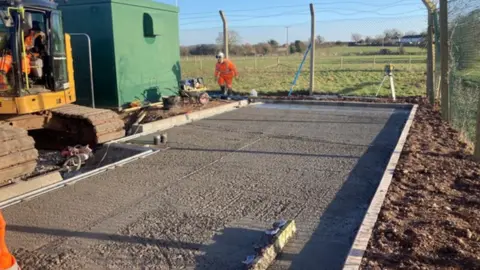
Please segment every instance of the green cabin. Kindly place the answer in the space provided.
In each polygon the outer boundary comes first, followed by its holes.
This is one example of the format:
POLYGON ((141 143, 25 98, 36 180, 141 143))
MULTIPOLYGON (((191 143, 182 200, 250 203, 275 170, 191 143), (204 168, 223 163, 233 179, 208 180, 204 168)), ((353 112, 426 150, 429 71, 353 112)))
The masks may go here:
POLYGON ((88 34, 91 40, 95 104, 98 107, 117 109, 128 106, 131 102, 137 100, 141 101, 156 102, 165 96, 178 95, 178 83, 181 78, 179 42, 179 20, 177 7, 148 0, 56 0, 63 15, 63 21, 65 32, 71 34, 75 77, 77 93, 77 103, 88 106, 92 104, 88 46, 87 37, 77 34, 88 34))

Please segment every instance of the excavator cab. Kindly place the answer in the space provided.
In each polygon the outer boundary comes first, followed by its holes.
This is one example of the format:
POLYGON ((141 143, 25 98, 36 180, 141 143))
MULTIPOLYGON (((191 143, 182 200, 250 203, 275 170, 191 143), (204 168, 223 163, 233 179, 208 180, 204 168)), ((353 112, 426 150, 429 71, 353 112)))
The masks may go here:
POLYGON ((1 39, 0 44, 0 72, 2 72, 1 85, 2 96, 18 97, 50 91, 65 90, 69 88, 65 42, 60 11, 43 7, 25 6, 17 1, 12 5, 0 2, 0 33, 1 39))
POLYGON ((27 114, 52 109, 63 105, 72 103, 76 100, 73 77, 73 66, 71 55, 70 35, 64 33, 61 13, 57 8, 57 4, 50 0, 0 0, 0 115, 11 114, 27 114))

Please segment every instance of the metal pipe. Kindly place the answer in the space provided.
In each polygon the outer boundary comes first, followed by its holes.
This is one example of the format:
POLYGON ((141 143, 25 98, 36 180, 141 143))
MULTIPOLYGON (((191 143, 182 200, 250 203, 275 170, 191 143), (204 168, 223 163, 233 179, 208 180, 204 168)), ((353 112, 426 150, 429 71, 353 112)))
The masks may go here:
POLYGON ((70 36, 85 36, 87 39, 88 46, 89 60, 90 77, 91 91, 92 104, 92 108, 95 108, 95 100, 94 89, 93 70, 92 52, 91 47, 91 39, 89 35, 85 33, 69 33, 70 36))

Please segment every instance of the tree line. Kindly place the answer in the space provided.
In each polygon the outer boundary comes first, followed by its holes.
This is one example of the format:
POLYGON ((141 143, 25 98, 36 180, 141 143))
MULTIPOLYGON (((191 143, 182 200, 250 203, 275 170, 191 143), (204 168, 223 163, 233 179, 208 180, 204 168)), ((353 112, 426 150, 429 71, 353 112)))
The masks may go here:
MULTIPOLYGON (((256 44, 242 43, 240 34, 238 32, 231 30, 228 37, 229 43, 229 54, 237 56, 269 55, 272 54, 283 54, 304 53, 310 43, 310 40, 305 41, 297 40, 288 44, 281 44, 277 41, 273 39, 262 42, 256 44)), ((352 40, 347 42, 343 41, 325 41, 325 38, 319 35, 315 38, 315 47, 326 47, 346 45, 353 46, 363 45, 364 46, 390 46, 397 45, 398 41, 403 35, 398 29, 388 29, 383 34, 375 37, 366 36, 356 33, 352 34, 352 40)), ((218 52, 223 50, 223 32, 220 32, 217 38, 215 44, 201 44, 189 46, 181 46, 180 51, 182 56, 195 55, 214 55, 218 52)), ((406 32, 406 35, 417 35, 416 31, 406 32)), ((426 36, 426 32, 419 34, 426 36)), ((424 46, 423 42, 420 46, 424 46)))
POLYGON ((351 37, 351 41, 355 44, 359 45, 376 46, 390 46, 397 45, 403 36, 418 36, 423 38, 423 40, 419 45, 423 45, 427 37, 427 32, 418 33, 414 31, 410 31, 403 33, 397 29, 386 29, 383 34, 378 35, 374 37, 370 36, 365 36, 359 33, 353 33, 351 37))

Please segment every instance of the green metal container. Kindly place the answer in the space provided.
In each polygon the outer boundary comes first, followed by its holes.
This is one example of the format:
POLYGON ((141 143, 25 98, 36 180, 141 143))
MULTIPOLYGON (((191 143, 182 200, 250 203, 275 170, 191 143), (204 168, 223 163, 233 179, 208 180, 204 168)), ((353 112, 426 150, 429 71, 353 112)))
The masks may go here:
MULTIPOLYGON (((136 100, 154 102, 160 101, 162 96, 178 95, 178 84, 181 74, 180 66, 178 8, 168 5, 148 0, 70 0, 66 1, 58 0, 59 8, 63 14, 64 28, 67 33, 84 33, 89 35, 91 39, 95 101, 96 107, 117 108, 126 107, 131 102, 136 100)), ((79 35, 72 35, 72 47, 74 60, 77 95, 77 103, 84 105, 92 104, 87 37, 79 35)))

